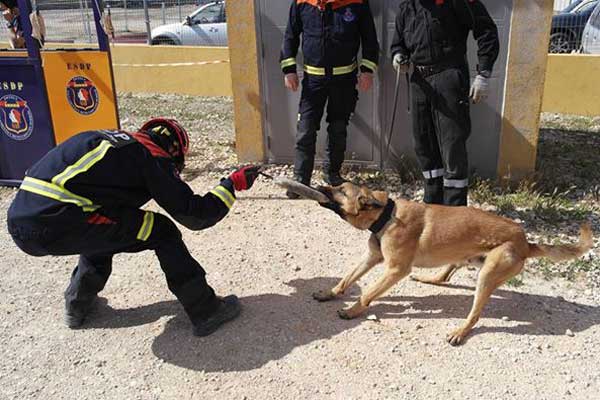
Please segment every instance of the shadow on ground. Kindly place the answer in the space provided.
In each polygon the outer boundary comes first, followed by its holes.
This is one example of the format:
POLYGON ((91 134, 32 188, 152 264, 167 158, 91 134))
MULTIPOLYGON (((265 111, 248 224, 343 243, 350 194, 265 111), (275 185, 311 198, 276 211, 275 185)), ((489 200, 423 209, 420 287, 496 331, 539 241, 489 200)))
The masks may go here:
MULTIPOLYGON (((338 319, 336 309, 343 307, 342 301, 319 303, 311 299, 311 293, 319 289, 331 287, 338 282, 338 278, 314 278, 310 279, 297 279, 286 283, 296 291, 288 295, 266 294, 240 298, 244 308, 240 318, 226 325, 214 335, 204 338, 196 338, 191 335, 191 326, 182 309, 176 301, 161 302, 132 309, 118 310, 105 306, 98 310, 93 322, 88 326, 92 328, 119 328, 136 326, 154 322, 166 315, 177 315, 168 321, 164 330, 153 342, 152 349, 156 356, 168 363, 192 370, 203 370, 207 372, 228 371, 246 371, 259 368, 272 361, 283 358, 297 348, 319 340, 327 339, 353 328, 364 322, 364 317, 349 321, 338 319)), ((482 334, 496 332, 520 335, 564 335, 568 328, 575 333, 583 331, 600 324, 600 308, 567 301, 560 297, 527 294, 505 290, 497 290, 484 311, 484 318, 500 319, 505 316, 511 321, 498 326, 485 326, 485 321, 476 326, 469 338, 482 334)), ((473 296, 463 292, 419 297, 413 296, 387 296, 374 303, 370 310, 382 320, 411 318, 411 322, 420 319, 464 319, 470 310, 473 296)), ((352 295, 343 300, 355 300, 361 293, 354 287, 351 291, 352 295)), ((454 285, 449 288, 474 290, 470 287, 454 285)))

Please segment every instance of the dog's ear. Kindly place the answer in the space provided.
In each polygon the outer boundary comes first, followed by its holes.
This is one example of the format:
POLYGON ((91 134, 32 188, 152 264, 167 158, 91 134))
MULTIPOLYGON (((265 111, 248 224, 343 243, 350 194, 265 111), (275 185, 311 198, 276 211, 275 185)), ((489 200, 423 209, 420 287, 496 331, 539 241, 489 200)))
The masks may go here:
POLYGON ((373 209, 382 208, 386 206, 387 202, 387 195, 385 192, 378 191, 374 192, 371 192, 368 194, 361 193, 358 198, 359 209, 373 209))

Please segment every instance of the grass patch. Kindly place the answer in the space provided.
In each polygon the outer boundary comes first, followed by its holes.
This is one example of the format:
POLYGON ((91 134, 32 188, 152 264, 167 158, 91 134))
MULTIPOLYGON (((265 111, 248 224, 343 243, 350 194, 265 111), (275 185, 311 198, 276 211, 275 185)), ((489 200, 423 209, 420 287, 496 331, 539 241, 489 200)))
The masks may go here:
POLYGON ((554 221, 567 219, 579 221, 588 218, 590 214, 596 211, 593 205, 573 200, 570 195, 572 188, 561 192, 557 187, 551 192, 547 192, 537 189, 537 183, 526 180, 521 181, 517 187, 513 188, 497 185, 488 180, 476 179, 472 185, 470 193, 472 201, 482 204, 486 203, 495 206, 502 215, 514 212, 533 212, 536 217, 546 221, 554 221))
POLYGON ((513 288, 517 288, 522 286, 525 284, 523 278, 519 276, 515 276, 507 281, 506 284, 508 286, 513 288))

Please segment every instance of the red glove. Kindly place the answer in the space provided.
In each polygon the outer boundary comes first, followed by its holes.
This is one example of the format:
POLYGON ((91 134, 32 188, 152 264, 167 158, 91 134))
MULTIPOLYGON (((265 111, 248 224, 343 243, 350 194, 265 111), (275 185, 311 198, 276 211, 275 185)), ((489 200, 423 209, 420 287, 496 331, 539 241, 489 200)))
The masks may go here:
POLYGON ((246 166, 239 169, 232 173, 229 177, 233 183, 235 191, 241 191, 246 190, 251 188, 254 182, 259 175, 260 167, 258 166, 246 166))

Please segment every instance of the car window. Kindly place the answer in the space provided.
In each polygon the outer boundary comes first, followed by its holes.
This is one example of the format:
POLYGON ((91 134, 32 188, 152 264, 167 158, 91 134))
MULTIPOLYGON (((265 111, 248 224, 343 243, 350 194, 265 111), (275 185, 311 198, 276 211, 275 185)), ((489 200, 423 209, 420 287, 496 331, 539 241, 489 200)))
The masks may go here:
POLYGON ((600 5, 599 3, 596 7, 596 8, 590 17, 589 22, 590 25, 596 28, 599 28, 600 30, 600 5))
POLYGON ((585 13, 591 11, 598 3, 598 1, 590 1, 588 2, 583 3, 573 11, 576 13, 585 13))
POLYGON ((192 16, 192 24, 199 24, 218 23, 223 22, 223 3, 217 3, 219 4, 214 4, 202 9, 198 12, 192 16))

